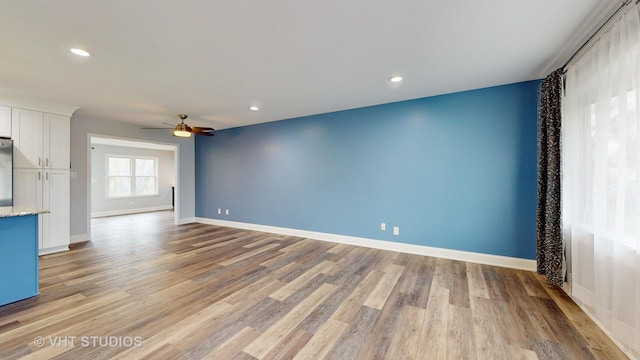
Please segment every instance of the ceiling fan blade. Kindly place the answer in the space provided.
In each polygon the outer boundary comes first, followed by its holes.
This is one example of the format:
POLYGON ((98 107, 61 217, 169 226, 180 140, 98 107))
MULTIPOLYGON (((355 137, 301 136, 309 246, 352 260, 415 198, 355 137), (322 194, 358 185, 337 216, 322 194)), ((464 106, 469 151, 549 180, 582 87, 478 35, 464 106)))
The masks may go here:
POLYGON ((214 134, 213 132, 205 131, 196 131, 192 130, 191 133, 196 134, 204 134, 202 135, 214 134))
POLYGON ((198 129, 204 131, 213 131, 214 129, 210 127, 197 127, 196 126, 192 127, 194 129, 198 129))
POLYGON ((161 127, 163 128, 157 127, 143 127, 139 129, 162 129, 164 130, 169 129, 173 129, 173 127, 169 128, 167 127, 161 127))

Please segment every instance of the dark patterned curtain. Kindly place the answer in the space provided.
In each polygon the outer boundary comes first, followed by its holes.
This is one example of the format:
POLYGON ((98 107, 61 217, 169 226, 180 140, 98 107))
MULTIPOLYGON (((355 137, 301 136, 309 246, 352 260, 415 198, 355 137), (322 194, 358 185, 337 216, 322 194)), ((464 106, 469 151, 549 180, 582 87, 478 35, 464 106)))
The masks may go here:
POLYGON ((547 281, 551 284, 561 286, 563 282, 563 247, 561 231, 561 161, 560 156, 562 69, 558 69, 541 82, 539 89, 538 118, 538 187, 537 210, 537 272, 546 275, 547 281))

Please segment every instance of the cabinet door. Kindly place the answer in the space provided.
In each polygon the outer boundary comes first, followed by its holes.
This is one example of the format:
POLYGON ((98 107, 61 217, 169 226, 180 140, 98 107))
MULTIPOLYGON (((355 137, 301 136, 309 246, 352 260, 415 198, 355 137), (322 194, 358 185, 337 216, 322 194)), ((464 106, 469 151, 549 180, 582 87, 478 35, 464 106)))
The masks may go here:
MULTIPOLYGON (((43 172, 39 169, 27 169, 15 168, 13 174, 14 178, 13 185, 14 190, 13 199, 14 206, 19 207, 26 207, 39 209, 43 208, 42 196, 43 182, 43 172)), ((38 221, 39 227, 38 233, 39 235, 39 246, 42 247, 42 221, 38 221)))
POLYGON ((0 137, 8 138, 12 138, 11 125, 11 108, 7 106, 0 106, 0 137))
POLYGON ((39 169, 26 169, 16 168, 13 175, 14 177, 14 189, 13 200, 14 206, 35 208, 39 209, 43 207, 42 198, 43 172, 39 169))
POLYGON ((12 136, 14 143, 14 168, 37 168, 42 166, 43 136, 43 113, 24 109, 12 108, 12 136))
POLYGON ((43 159, 45 168, 54 169, 70 169, 70 118, 59 115, 45 113, 44 116, 43 144, 44 148, 43 159))
POLYGON ((70 183, 69 170, 45 170, 43 190, 43 208, 50 211, 50 213, 42 215, 42 249, 59 248, 56 250, 61 250, 60 247, 68 247, 70 235, 70 183))

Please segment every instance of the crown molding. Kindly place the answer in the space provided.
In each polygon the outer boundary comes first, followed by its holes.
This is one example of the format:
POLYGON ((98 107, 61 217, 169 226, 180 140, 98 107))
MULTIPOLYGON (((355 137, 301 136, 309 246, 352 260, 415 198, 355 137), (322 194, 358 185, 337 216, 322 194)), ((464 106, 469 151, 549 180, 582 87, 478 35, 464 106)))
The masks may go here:
POLYGON ((31 98, 13 94, 3 93, 0 92, 0 105, 1 105, 38 111, 72 117, 73 113, 80 107, 72 105, 57 103, 39 99, 31 98))

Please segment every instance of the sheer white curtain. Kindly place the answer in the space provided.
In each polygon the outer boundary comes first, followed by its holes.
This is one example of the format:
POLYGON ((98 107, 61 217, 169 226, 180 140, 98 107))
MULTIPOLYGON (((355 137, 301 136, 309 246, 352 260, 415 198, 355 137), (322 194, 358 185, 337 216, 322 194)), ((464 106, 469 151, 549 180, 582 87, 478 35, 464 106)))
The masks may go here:
POLYGON ((617 21, 573 64, 567 68, 565 97, 563 103, 562 138, 563 188, 563 231, 565 242, 570 248, 572 296, 631 354, 639 358, 640 352, 640 140, 638 134, 640 126, 639 105, 640 59, 638 55, 640 43, 640 21, 638 5, 630 5, 617 21))

